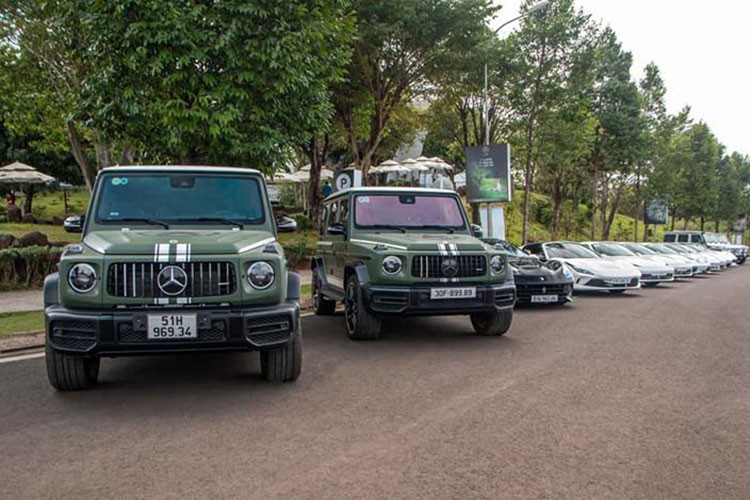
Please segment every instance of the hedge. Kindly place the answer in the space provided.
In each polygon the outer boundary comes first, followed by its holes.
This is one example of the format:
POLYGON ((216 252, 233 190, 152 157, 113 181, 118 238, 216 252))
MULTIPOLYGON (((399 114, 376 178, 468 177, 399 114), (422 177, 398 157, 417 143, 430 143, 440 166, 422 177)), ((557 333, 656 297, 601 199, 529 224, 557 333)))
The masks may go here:
POLYGON ((0 289, 9 289, 29 287, 42 287, 45 276, 56 271, 63 249, 56 247, 27 247, 25 248, 15 248, 0 250, 0 289))

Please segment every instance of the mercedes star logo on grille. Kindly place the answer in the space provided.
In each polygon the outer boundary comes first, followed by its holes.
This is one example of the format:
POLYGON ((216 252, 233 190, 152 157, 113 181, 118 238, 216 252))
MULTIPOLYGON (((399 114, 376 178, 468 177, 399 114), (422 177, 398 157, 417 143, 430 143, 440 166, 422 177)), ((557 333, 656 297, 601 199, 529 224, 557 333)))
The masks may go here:
POLYGON ((442 260, 441 267, 442 272, 444 276, 450 278, 455 277, 458 273, 459 269, 458 268, 458 264, 457 259, 453 258, 446 258, 442 260))
POLYGON ((172 296, 179 295, 185 291, 188 283, 188 278, 186 272, 178 266, 170 265, 161 270, 157 277, 157 283, 158 287, 165 295, 172 296))

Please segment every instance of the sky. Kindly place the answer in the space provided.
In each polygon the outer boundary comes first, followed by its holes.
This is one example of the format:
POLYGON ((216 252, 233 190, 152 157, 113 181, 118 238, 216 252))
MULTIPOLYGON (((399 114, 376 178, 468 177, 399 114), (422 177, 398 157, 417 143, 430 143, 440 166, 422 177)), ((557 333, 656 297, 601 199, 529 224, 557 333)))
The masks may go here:
MULTIPOLYGON (((640 80, 644 66, 653 60, 659 68, 667 90, 666 103, 669 111, 674 114, 687 104, 691 107, 693 120, 707 123, 728 152, 737 151, 743 154, 750 154, 750 135, 747 124, 750 119, 750 68, 748 68, 750 43, 750 3, 743 0, 714 0, 710 2, 690 0, 575 0, 576 5, 604 25, 609 25, 617 34, 625 50, 630 51, 634 58, 633 77, 640 80)), ((496 26, 518 14, 522 0, 494 0, 503 7, 492 24, 496 26)), ((499 36, 507 36, 516 26, 510 25, 501 31, 499 36)))

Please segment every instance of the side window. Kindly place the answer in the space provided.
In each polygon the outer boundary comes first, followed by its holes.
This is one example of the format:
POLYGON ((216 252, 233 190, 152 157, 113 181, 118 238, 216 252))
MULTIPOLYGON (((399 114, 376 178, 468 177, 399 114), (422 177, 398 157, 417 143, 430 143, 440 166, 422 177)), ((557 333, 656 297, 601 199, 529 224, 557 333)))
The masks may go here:
POLYGON ((664 242, 675 242, 675 235, 673 234, 668 234, 664 236, 664 242))
POLYGON ((328 223, 328 219, 329 205, 324 203, 322 210, 320 214, 319 229, 319 235, 325 235, 327 231, 328 223))
POLYGON ((701 235, 695 234, 693 235, 691 235, 691 242, 696 243, 703 243, 703 239, 702 239, 701 235))
POLYGON ((685 243, 689 241, 689 235, 685 234, 680 234, 679 236, 678 234, 678 239, 677 241, 681 243, 685 243))
POLYGON ((340 217, 338 221, 345 227, 348 227, 349 202, 349 201, 346 197, 340 201, 340 217))
POLYGON ((525 248, 526 251, 531 254, 536 255, 542 255, 542 250, 541 245, 535 244, 534 245, 530 245, 525 248))

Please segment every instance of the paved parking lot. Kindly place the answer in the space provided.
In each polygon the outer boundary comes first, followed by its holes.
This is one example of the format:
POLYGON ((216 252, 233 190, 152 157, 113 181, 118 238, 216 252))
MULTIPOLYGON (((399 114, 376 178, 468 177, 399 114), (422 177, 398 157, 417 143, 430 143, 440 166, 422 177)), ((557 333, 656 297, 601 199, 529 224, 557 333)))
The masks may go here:
POLYGON ((474 337, 467 318, 412 319, 386 323, 382 341, 357 343, 346 340, 341 318, 304 318, 305 362, 302 378, 295 384, 274 387, 261 381, 256 355, 201 355, 104 360, 100 386, 95 391, 60 395, 48 387, 42 358, 0 364, 0 495, 4 498, 43 497, 165 497, 320 498, 431 497, 746 498, 750 487, 750 265, 718 275, 620 296, 583 296, 569 307, 517 311, 513 328, 505 338, 474 337))

